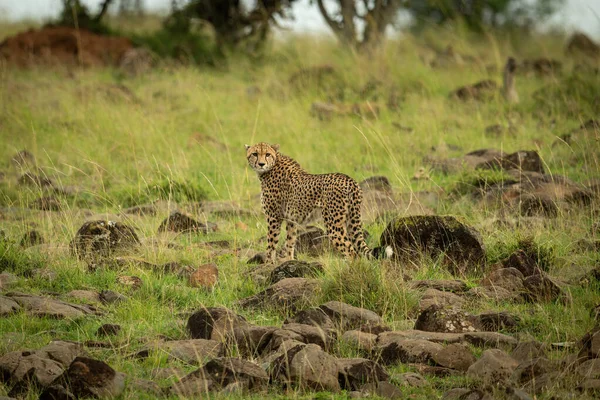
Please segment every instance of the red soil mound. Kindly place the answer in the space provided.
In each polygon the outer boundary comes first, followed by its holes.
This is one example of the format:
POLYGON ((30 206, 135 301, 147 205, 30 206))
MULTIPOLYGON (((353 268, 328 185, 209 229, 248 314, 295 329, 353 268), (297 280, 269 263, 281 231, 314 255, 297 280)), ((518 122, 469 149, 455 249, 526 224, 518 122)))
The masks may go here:
POLYGON ((113 36, 102 36, 83 29, 78 30, 67 27, 45 27, 39 30, 30 30, 8 38, 0 44, 0 59, 4 59, 10 64, 20 66, 29 66, 39 64, 58 64, 92 66, 98 66, 117 65, 125 52, 134 47, 128 38, 113 36))

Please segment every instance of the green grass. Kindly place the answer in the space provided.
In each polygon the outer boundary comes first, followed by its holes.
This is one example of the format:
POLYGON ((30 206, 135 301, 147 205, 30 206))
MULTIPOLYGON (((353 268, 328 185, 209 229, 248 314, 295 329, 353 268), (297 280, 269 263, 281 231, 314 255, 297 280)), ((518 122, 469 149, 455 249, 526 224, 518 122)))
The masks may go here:
MULTIPOLYGON (((582 183, 600 176, 598 134, 579 135, 576 142, 554 144, 557 138, 599 113, 600 76, 569 76, 574 61, 563 58, 560 42, 551 37, 538 37, 512 42, 498 34, 469 42, 453 31, 432 31, 422 37, 390 42, 370 55, 348 54, 329 41, 308 37, 272 42, 263 61, 234 58, 218 69, 164 65, 146 75, 128 79, 115 70, 44 68, 21 70, 0 66, 0 173, 0 222, 9 242, 0 242, 0 269, 24 276, 40 266, 56 273, 54 280, 22 277, 10 290, 37 293, 51 292, 63 295, 73 289, 116 290, 131 298, 125 303, 107 307, 104 315, 72 321, 57 321, 18 314, 0 318, 0 352, 40 347, 53 338, 82 341, 98 339, 94 333, 102 323, 119 323, 123 328, 116 349, 90 349, 91 355, 107 360, 111 366, 134 377, 149 378, 153 367, 172 365, 160 354, 141 362, 125 357, 159 335, 186 339, 185 314, 204 306, 226 306, 260 325, 280 325, 287 315, 273 311, 238 310, 235 301, 265 289, 245 277, 246 259, 265 248, 266 223, 260 211, 258 177, 246 166, 244 145, 264 141, 281 144, 281 150, 312 173, 343 172, 359 181, 373 175, 387 175, 396 193, 436 191, 442 196, 434 211, 457 216, 481 230, 490 265, 526 245, 551 274, 567 283, 599 264, 598 254, 576 247, 578 240, 591 237, 590 228, 599 211, 598 203, 559 213, 557 218, 539 221, 516 217, 514 226, 492 223, 501 216, 498 211, 481 206, 468 195, 473 187, 503 181, 505 174, 495 171, 449 174, 432 171, 428 180, 410 180, 426 157, 457 157, 480 148, 495 148, 508 152, 531 149, 539 151, 548 171, 582 183), (91 271, 69 253, 68 244, 81 224, 93 216, 120 219, 134 227, 143 244, 130 255, 154 264, 176 261, 195 266, 214 261, 219 266, 220 282, 212 292, 195 289, 173 274, 154 271, 136 262, 91 271), (518 76, 520 104, 507 105, 499 95, 484 103, 455 103, 447 95, 455 87, 489 77, 486 65, 501 66, 508 55, 557 57, 563 61, 565 73, 555 77, 518 76), (158 226, 174 206, 196 215, 198 201, 233 201, 253 212, 240 217, 206 217, 220 228, 207 235, 157 234, 158 226), (41 173, 66 191, 58 194, 65 207, 60 213, 31 210, 26 207, 49 190, 17 183, 19 172, 9 159, 24 148, 36 155, 41 173), (367 101, 380 106, 380 116, 372 121, 351 115, 324 122, 310 116, 310 106, 314 101, 356 102, 367 101), (434 70, 421 62, 424 41, 446 43, 454 39, 456 50, 476 56, 477 63, 434 70), (324 64, 333 65, 335 74, 321 86, 309 80, 301 87, 290 86, 287 79, 300 68, 324 64), (158 201, 157 216, 122 216, 122 208, 158 201), (33 228, 41 232, 47 243, 26 250, 17 246, 22 235, 33 228), (517 132, 494 138, 485 135, 486 125, 507 124, 510 119, 517 132), (144 284, 133 292, 115 282, 119 275, 139 275, 144 284), (204 245, 206 241, 228 239, 238 251, 224 254, 204 245), (385 105, 393 86, 401 96, 399 110, 389 110, 385 105), (361 88, 374 78, 382 82, 364 100, 360 95, 361 88), (247 89, 256 86, 262 91, 257 97, 247 96, 247 89), (412 134, 398 130, 394 123, 414 128, 412 134), (115 85, 125 85, 135 96, 124 95, 115 85), (544 87, 542 99, 533 94, 544 87)), ((352 263, 330 254, 318 258, 325 266, 318 303, 336 299, 377 311, 393 328, 411 328, 418 313, 419 292, 406 288, 405 276, 415 279, 446 279, 452 277, 434 260, 422 259, 412 266, 363 261, 352 263)), ((595 324, 588 311, 600 301, 598 286, 570 286, 571 304, 524 304, 468 303, 467 311, 507 310, 522 316, 522 326, 516 336, 550 342, 575 341, 595 324)), ((473 385, 465 378, 428 378, 429 387, 409 390, 413 398, 434 398, 450 388, 473 385)), ((386 224, 379 222, 365 226, 371 234, 371 245, 375 245, 386 224)), ((331 394, 276 393, 280 397, 331 398, 331 394)), ((397 374, 410 369, 398 364, 389 370, 397 374)), ((352 349, 338 348, 338 355, 356 355, 352 349)), ((478 285, 478 276, 466 277, 470 286, 478 285)), ((123 398, 145 398, 129 390, 123 398)), ((14 32, 14 27, 4 27, 1 36, 14 32)), ((490 77, 500 82, 499 73, 490 77)))

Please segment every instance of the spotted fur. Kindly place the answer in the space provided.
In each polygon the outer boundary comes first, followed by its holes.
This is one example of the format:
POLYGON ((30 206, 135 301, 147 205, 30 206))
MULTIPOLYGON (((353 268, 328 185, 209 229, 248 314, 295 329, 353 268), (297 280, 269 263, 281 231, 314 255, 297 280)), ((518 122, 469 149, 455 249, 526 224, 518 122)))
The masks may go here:
POLYGON ((267 254, 267 259, 276 262, 276 247, 282 223, 285 220, 287 235, 285 249, 286 259, 293 259, 298 225, 303 224, 316 208, 321 209, 328 236, 335 247, 346 257, 354 257, 358 254, 368 256, 373 255, 364 240, 360 212, 362 200, 362 192, 356 181, 346 175, 340 173, 318 174, 309 174, 293 159, 278 152, 279 146, 262 142, 252 146, 246 145, 247 160, 251 168, 258 173, 261 184, 261 202, 269 224, 267 254))

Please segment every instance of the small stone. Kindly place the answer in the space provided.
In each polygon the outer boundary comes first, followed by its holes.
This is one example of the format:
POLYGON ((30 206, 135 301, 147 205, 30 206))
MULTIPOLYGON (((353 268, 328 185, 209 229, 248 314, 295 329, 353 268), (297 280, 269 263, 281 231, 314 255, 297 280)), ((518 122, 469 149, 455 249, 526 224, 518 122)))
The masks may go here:
POLYGON ((103 290, 100 294, 100 301, 105 304, 113 304, 122 302, 127 300, 129 299, 125 296, 117 292, 110 290, 103 290))
POLYGON ((475 357, 469 349, 468 347, 462 344, 451 344, 432 354, 432 360, 438 365, 448 368, 463 371, 467 371, 470 366, 477 361, 475 357))
POLYGON ((132 288, 133 290, 137 290, 138 289, 142 286, 143 282, 142 282, 141 278, 140 278, 136 276, 128 276, 122 275, 124 276, 118 276, 116 282, 119 284, 132 288))
POLYGON ((189 284, 193 287, 211 289, 217 284, 219 272, 218 271, 217 265, 213 263, 209 263, 201 266, 191 273, 189 277, 189 284))
POLYGON ((481 381, 485 384, 490 384, 494 385, 499 383, 508 381, 514 371, 518 365, 517 361, 502 351, 497 349, 491 349, 485 351, 480 359, 469 367, 467 371, 468 376, 481 381))
POLYGON ((96 333, 97 336, 116 336, 121 330, 121 326, 116 324, 105 324, 101 326, 100 326, 96 333))

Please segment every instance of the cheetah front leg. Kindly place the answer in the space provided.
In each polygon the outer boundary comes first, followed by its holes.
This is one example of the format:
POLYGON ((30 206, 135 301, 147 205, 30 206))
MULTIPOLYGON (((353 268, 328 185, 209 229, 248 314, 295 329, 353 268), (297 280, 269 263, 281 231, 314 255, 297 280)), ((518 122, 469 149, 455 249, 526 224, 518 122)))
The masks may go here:
POLYGON ((286 228, 287 234, 285 251, 286 249, 286 255, 285 260, 293 260, 294 258, 295 247, 297 239, 297 224, 288 220, 286 223, 286 228))
POLYGON ((272 262, 274 265, 276 262, 276 247, 281 227, 282 220, 277 218, 272 217, 268 217, 268 221, 269 229, 267 239, 268 243, 267 248, 267 255, 266 253, 267 262, 272 262))

